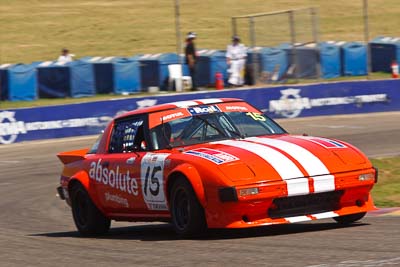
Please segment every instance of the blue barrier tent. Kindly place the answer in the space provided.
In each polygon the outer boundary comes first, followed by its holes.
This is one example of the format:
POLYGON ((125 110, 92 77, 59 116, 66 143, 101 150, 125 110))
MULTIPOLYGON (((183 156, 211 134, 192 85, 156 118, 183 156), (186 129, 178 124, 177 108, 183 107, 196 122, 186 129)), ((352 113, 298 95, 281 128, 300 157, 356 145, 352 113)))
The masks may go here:
POLYGON ((323 42, 319 44, 320 54, 320 60, 322 77, 327 79, 341 76, 342 71, 341 68, 342 65, 341 60, 341 42, 334 42, 328 41, 330 42, 323 42))
POLYGON ((140 64, 140 72, 141 76, 142 88, 146 89, 146 90, 150 87, 158 87, 165 91, 168 87, 168 79, 169 75, 168 70, 168 65, 173 64, 180 64, 179 56, 174 53, 166 53, 164 54, 146 54, 138 57, 140 64))
POLYGON ((367 75, 367 48, 364 44, 357 42, 351 42, 345 43, 342 47, 343 59, 342 57, 343 70, 343 74, 347 76, 352 76, 367 75))
POLYGON ((87 57, 80 59, 92 64, 95 80, 96 93, 115 93, 117 94, 132 93, 140 91, 141 87, 139 63, 137 57, 128 58, 114 57, 87 57))
POLYGON ((114 80, 114 92, 119 94, 124 93, 132 93, 141 91, 141 86, 140 65, 139 61, 136 56, 131 58, 116 58, 113 60, 114 80))
POLYGON ((113 92, 114 82, 113 67, 111 62, 109 58, 97 57, 86 57, 79 59, 88 63, 92 64, 93 68, 95 83, 95 87, 96 93, 105 94, 107 94, 113 92))
POLYGON ((8 100, 8 69, 14 65, 11 64, 1 64, 0 67, 0 100, 8 100))
POLYGON ((286 52, 282 49, 278 48, 273 48, 265 47, 259 50, 261 58, 261 67, 260 71, 265 73, 265 72, 269 74, 274 81, 280 80, 284 77, 289 67, 288 62, 288 56, 286 52))
POLYGON ((17 64, 12 66, 7 69, 7 84, 6 91, 7 99, 11 101, 29 101, 37 99, 37 79, 36 64, 35 63, 31 64, 17 64))
POLYGON ((295 73, 297 78, 316 78, 318 75, 317 66, 319 62, 319 51, 315 45, 308 45, 296 44, 295 49, 291 44, 285 43, 278 46, 279 49, 283 49, 288 54, 289 67, 287 73, 287 77, 294 77, 295 73))
MULTIPOLYGON (((226 61, 226 51, 220 50, 213 50, 203 49, 197 51, 198 56, 196 78, 196 84, 199 86, 215 86, 215 76, 218 71, 223 75, 223 78, 226 82, 228 78, 228 73, 227 71, 228 67, 226 61)), ((185 68, 184 70, 184 76, 185 74, 185 68)))
POLYGON ((371 60, 372 72, 376 72, 380 71, 387 72, 391 72, 391 65, 393 60, 396 60, 399 65, 400 63, 400 38, 386 37, 377 37, 371 41, 369 45, 371 50, 371 60))
POLYGON ((81 60, 65 63, 48 61, 40 63, 37 67, 38 72, 39 92, 39 96, 47 98, 64 97, 76 97, 91 96, 95 94, 94 75, 92 65, 85 61, 81 60))

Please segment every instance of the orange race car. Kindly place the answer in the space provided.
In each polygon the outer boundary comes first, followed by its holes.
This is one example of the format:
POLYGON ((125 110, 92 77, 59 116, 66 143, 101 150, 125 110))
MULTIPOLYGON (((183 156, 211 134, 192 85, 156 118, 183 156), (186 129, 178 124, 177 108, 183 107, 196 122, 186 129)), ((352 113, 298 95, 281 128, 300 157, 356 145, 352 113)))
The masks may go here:
POLYGON ((176 232, 182 236, 195 235, 207 228, 239 228, 307 221, 326 218, 332 218, 340 223, 351 223, 360 219, 369 211, 375 209, 370 192, 377 179, 377 171, 358 149, 341 141, 318 137, 290 135, 276 123, 252 106, 240 99, 204 99, 165 104, 128 112, 115 118, 91 148, 60 153, 58 157, 64 165, 61 177, 61 186, 57 188, 60 197, 70 205, 76 227, 82 235, 102 234, 109 230, 111 220, 130 221, 171 221, 176 232))

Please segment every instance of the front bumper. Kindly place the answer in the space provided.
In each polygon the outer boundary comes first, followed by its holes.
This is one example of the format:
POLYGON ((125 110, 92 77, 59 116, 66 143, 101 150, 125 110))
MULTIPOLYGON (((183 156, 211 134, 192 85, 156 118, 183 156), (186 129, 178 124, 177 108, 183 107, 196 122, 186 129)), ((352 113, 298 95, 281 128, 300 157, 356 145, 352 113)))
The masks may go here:
POLYGON ((298 222, 329 218, 351 214, 366 212, 376 209, 373 202, 370 192, 375 182, 374 180, 360 181, 358 177, 362 172, 358 171, 356 172, 346 173, 335 175, 335 190, 326 192, 312 193, 301 195, 288 197, 286 187, 286 181, 281 181, 270 183, 246 185, 246 187, 258 187, 259 194, 244 196, 240 196, 239 191, 242 187, 236 187, 236 199, 231 197, 231 201, 225 201, 228 199, 221 199, 220 189, 215 197, 209 196, 209 203, 205 209, 207 219, 208 227, 213 228, 244 228, 265 225, 280 224, 298 222))

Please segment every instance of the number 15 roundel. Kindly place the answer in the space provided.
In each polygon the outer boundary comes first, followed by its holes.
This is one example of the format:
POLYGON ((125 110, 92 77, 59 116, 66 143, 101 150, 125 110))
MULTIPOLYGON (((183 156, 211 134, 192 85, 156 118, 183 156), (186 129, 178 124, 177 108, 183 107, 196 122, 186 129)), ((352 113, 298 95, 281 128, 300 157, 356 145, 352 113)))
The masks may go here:
POLYGON ((168 210, 167 203, 163 188, 164 188, 164 178, 163 180, 164 165, 165 159, 171 154, 155 154, 147 153, 143 158, 141 162, 141 181, 143 196, 145 202, 149 210, 168 210))

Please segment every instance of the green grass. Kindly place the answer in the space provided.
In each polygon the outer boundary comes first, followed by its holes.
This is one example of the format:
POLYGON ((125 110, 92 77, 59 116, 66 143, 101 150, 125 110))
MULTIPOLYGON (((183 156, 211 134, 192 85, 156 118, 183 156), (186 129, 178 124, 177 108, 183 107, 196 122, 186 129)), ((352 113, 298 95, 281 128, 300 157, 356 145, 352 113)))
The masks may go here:
MULTIPOLYGON (((79 57, 88 56, 130 56, 141 53, 176 52, 174 8, 174 0, 71 0, 67 1, 55 0, 0 0, 0 22, 2 26, 0 34, 0 63, 29 63, 35 61, 53 60, 57 58, 62 47, 67 47, 79 57)), ((207 0, 196 1, 190 0, 180 0, 181 26, 182 34, 192 30, 198 33, 197 48, 224 49, 230 40, 231 33, 231 17, 241 15, 314 6, 319 9, 319 40, 328 40, 363 41, 362 1, 334 0, 286 0, 282 1, 264 0, 223 0, 219 1, 207 0)), ((380 35, 391 36, 398 34, 398 15, 400 11, 398 0, 370 0, 370 38, 380 35)), ((272 40, 277 43, 290 41, 287 29, 281 31, 282 26, 288 22, 286 18, 273 17, 261 22, 255 22, 259 41, 272 40)), ((305 16, 300 16, 297 25, 299 42, 303 37, 309 41, 310 31, 304 30, 308 28, 305 16)), ((247 28, 241 28, 239 32, 245 38, 248 31, 247 28)), ((249 44, 249 40, 244 38, 244 43, 249 44)), ((244 21, 239 25, 245 25, 244 21)))
POLYGON ((392 158, 387 158, 371 159, 373 165, 379 169, 379 174, 378 183, 374 187, 372 193, 376 206, 381 207, 400 207, 400 157, 394 157, 392 158))

